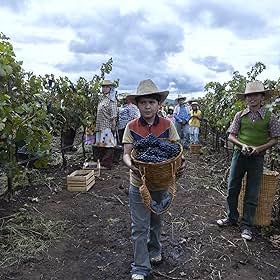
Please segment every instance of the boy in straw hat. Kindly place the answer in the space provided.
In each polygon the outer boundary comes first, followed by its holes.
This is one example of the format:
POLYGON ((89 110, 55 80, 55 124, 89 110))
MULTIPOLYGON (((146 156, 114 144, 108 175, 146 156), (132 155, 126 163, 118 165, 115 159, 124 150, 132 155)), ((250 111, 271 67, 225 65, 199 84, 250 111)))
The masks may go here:
MULTIPOLYGON (((165 118, 161 117, 157 114, 161 104, 166 98, 169 92, 159 90, 152 80, 142 80, 138 86, 136 93, 128 96, 133 103, 139 108, 141 117, 129 122, 126 127, 123 138, 124 148, 123 160, 125 164, 130 170, 130 180, 129 197, 130 211, 132 223, 131 227, 131 232, 134 251, 134 260, 131 271, 133 280, 142 280, 151 273, 151 264, 159 263, 162 259, 162 249, 160 241, 161 229, 161 216, 152 213, 143 203, 139 190, 142 184, 142 182, 139 171, 133 163, 131 159, 131 152, 135 141, 142 139, 151 134, 161 138, 177 141, 179 137, 175 128, 171 121, 165 118)), ((153 200, 159 203, 162 200, 163 191, 150 191, 153 200)), ((179 172, 182 172, 185 166, 184 160, 179 172)))
POLYGON ((188 149, 190 141, 189 128, 189 124, 190 114, 189 109, 186 103, 185 104, 186 97, 181 96, 183 95, 178 95, 178 97, 174 100, 178 103, 175 107, 174 112, 175 126, 180 137, 182 145, 184 146, 184 148, 188 149))
POLYGON ((235 145, 232 159, 228 184, 228 194, 227 198, 228 214, 227 218, 217 220, 217 224, 222 227, 227 226, 237 225, 239 214, 237 209, 238 205, 238 199, 241 187, 242 178, 247 172, 247 182, 244 200, 244 209, 240 224, 242 238, 248 240, 252 240, 252 233, 251 229, 257 206, 259 190, 263 171, 264 157, 266 150, 277 144, 280 133, 280 124, 275 115, 267 110, 262 105, 263 100, 268 98, 273 94, 273 90, 265 90, 263 84, 259 81, 247 82, 246 88, 244 93, 238 93, 238 97, 244 100, 247 104, 247 108, 237 113, 229 129, 229 135, 228 139, 235 145))

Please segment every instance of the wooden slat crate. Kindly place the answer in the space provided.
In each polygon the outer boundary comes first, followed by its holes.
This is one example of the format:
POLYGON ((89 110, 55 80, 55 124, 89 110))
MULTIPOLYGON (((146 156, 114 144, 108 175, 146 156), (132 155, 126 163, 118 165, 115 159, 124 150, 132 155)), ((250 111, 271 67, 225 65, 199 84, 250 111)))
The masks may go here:
POLYGON ((72 192, 74 191, 85 192, 89 190, 95 183, 95 174, 94 170, 77 170, 67 176, 67 190, 72 192))
POLYGON ((199 154, 197 155, 201 154, 201 150, 202 146, 201 144, 192 144, 188 147, 190 147, 190 153, 193 154, 199 154))

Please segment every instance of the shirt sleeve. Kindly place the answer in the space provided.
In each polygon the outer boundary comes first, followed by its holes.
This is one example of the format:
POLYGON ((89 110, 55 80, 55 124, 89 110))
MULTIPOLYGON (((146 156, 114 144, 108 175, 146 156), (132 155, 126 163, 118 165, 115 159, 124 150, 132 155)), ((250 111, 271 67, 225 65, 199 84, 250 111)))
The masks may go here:
POLYGON ((240 112, 236 113, 236 114, 232 123, 228 129, 227 133, 228 131, 228 133, 237 135, 240 129, 240 125, 241 113, 243 112, 240 112))
POLYGON ((280 137, 280 123, 277 118, 275 114, 272 113, 271 116, 270 120, 269 125, 270 136, 271 138, 280 137))
POLYGON ((173 122, 171 120, 170 123, 170 133, 169 140, 173 141, 177 141, 181 139, 180 138, 173 122))
POLYGON ((128 125, 126 125, 125 130, 123 136, 122 143, 125 144, 132 144, 134 142, 134 138, 133 138, 130 130, 128 125))
POLYGON ((113 101, 115 102, 110 102, 111 104, 112 115, 112 119, 115 118, 117 118, 118 112, 117 102, 113 101))

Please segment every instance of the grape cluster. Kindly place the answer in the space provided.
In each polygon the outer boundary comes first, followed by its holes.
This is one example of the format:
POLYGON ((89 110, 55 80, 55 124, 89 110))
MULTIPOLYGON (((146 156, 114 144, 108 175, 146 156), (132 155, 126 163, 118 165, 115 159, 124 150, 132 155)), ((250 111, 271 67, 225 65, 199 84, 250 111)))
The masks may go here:
POLYGON ((162 140, 158 138, 151 134, 150 133, 147 137, 135 142, 134 144, 134 148, 136 151, 136 160, 138 160, 144 162, 153 162, 151 163, 161 162, 177 156, 179 155, 180 151, 180 147, 178 143, 172 143, 168 141, 162 140))

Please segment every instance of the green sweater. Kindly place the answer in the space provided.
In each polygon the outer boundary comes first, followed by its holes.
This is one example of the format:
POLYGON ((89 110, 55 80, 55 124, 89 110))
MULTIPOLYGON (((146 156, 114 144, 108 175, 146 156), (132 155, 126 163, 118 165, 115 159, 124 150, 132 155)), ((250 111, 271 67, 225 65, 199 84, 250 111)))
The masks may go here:
POLYGON ((264 119, 260 118, 257 120, 253 122, 248 116, 248 115, 241 117, 240 124, 240 129, 237 137, 240 141, 241 142, 250 146, 259 146, 264 144, 268 142, 270 138, 269 129, 269 125, 271 114, 271 113, 267 111, 265 115, 264 119))

